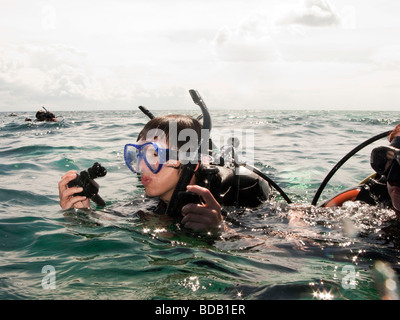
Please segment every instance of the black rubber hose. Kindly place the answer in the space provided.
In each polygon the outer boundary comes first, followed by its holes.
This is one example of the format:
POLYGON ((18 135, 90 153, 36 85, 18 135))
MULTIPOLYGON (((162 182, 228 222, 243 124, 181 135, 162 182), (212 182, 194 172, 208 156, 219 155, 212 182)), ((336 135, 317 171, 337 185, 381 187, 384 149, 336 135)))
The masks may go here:
POLYGON ((356 153, 365 147, 374 142, 380 139, 389 135, 392 131, 393 130, 390 130, 377 135, 365 141, 352 150, 339 161, 328 174, 325 178, 321 184, 314 197, 311 204, 316 205, 319 198, 322 192, 326 185, 339 168, 349 159, 356 153))
POLYGON ((272 185, 280 194, 287 202, 288 204, 292 203, 292 202, 288 196, 286 194, 273 180, 256 168, 251 166, 247 164, 243 164, 243 166, 255 173, 272 185))

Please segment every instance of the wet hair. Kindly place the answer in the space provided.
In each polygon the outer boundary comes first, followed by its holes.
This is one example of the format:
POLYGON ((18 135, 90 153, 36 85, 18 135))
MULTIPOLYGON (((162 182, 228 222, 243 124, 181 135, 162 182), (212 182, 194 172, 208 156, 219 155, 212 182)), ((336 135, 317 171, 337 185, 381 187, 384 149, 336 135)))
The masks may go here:
MULTIPOLYGON (((197 135, 197 140, 191 142, 196 142, 196 146, 201 136, 201 132, 202 126, 198 120, 189 116, 185 115, 170 114, 170 115, 156 117, 150 120, 145 126, 139 134, 137 140, 138 141, 143 139, 144 141, 148 136, 150 130, 154 129, 158 129, 162 131, 165 135, 166 142, 169 142, 170 134, 171 123, 176 123, 176 130, 178 135, 182 130, 187 129, 191 129, 195 131, 197 135)), ((190 140, 189 135, 185 140, 181 141, 180 140, 176 141, 178 149, 190 140)))
POLYGON ((38 110, 35 116, 38 121, 44 121, 45 119, 45 112, 43 110, 39 110, 39 112, 38 110))
POLYGON ((37 121, 50 121, 55 117, 54 113, 50 112, 46 110, 46 112, 42 110, 38 110, 40 111, 37 111, 36 116, 37 121))
POLYGON ((400 122, 393 130, 389 135, 388 139, 390 143, 391 141, 392 143, 392 140, 396 137, 394 136, 400 135, 400 122))

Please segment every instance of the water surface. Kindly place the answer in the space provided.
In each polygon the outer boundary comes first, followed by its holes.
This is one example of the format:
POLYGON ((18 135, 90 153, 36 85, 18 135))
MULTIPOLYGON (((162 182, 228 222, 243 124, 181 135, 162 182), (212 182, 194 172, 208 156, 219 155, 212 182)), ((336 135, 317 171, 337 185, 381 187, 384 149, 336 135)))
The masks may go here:
MULTIPOLYGON (((387 262, 393 270, 398 270, 399 256, 396 237, 384 230, 393 216, 390 210, 351 203, 340 209, 322 209, 310 205, 315 193, 325 176, 344 155, 359 144, 372 136, 391 129, 400 121, 400 114, 395 112, 295 111, 229 111, 211 109, 215 133, 227 128, 254 130, 254 165, 281 186, 296 205, 288 206, 281 197, 254 210, 231 210, 228 219, 230 231, 217 237, 209 237, 193 234, 159 218, 142 221, 134 213, 153 204, 152 200, 145 200, 138 179, 125 167, 122 146, 133 141, 148 119, 139 111, 58 112, 59 123, 37 123, 23 121, 30 114, 19 112, 14 118, 0 112, 0 299, 316 299, 380 299, 382 295, 374 267, 377 261, 387 262), (101 187, 99 193, 107 203, 107 209, 79 210, 60 210, 57 185, 62 174, 71 169, 82 171, 97 161, 107 168, 108 175, 97 180, 101 187), (44 277, 54 268, 56 289, 45 289, 44 277), (289 223, 293 210, 301 215, 297 221, 289 223), (127 217, 112 215, 113 210, 121 212, 127 217)), ((388 143, 383 138, 351 158, 330 181, 321 196, 320 203, 342 190, 355 185, 372 173, 369 163, 369 154, 373 146, 388 143)), ((195 108, 184 113, 196 115, 195 108)), ((152 111, 158 115, 166 112, 152 111)), ((217 137, 218 147, 222 140, 217 137)))

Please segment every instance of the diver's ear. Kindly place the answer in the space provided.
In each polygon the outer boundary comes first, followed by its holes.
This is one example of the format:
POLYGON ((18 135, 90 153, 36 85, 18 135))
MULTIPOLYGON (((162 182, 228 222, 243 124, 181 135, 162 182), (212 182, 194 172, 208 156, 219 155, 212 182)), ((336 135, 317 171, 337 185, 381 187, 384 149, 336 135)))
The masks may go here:
POLYGON ((200 166, 200 163, 201 162, 197 163, 196 168, 195 167, 194 172, 196 172, 200 166))

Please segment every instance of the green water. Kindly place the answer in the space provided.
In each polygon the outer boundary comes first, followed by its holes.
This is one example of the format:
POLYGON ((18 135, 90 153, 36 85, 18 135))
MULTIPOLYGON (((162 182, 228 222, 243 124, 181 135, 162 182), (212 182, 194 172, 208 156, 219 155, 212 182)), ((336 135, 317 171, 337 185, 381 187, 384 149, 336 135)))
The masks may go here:
MULTIPOLYGON (((66 112, 57 113, 62 121, 55 123, 29 123, 24 121, 27 113, 17 113, 16 118, 0 113, 0 299, 252 299, 380 299, 382 295, 374 274, 374 266, 377 261, 386 261, 395 272, 398 268, 399 254, 396 242, 389 241, 381 229, 391 217, 390 210, 357 204, 334 211, 316 209, 309 205, 320 183, 332 167, 350 150, 373 135, 389 130, 400 121, 400 113, 393 112, 257 111, 237 111, 212 111, 214 129, 232 128, 254 130, 254 165, 277 182, 295 203, 301 203, 295 209, 304 215, 300 225, 288 225, 289 206, 278 196, 276 200, 252 211, 233 210, 228 217, 230 232, 214 238, 193 234, 157 217, 145 222, 134 214, 140 209, 145 209, 154 202, 143 199, 143 191, 137 178, 125 167, 122 147, 133 140, 147 120, 141 113, 134 111, 66 112), (57 185, 62 174, 71 169, 82 170, 91 166, 97 160, 109 170, 107 176, 96 180, 101 186, 99 193, 107 203, 106 209, 80 210, 60 210, 57 185), (357 226, 357 233, 350 236, 343 231, 343 222, 347 218, 357 226), (124 213, 125 217, 115 216, 112 210, 124 213)), ((343 188, 351 187, 370 174, 369 159, 370 146, 352 158, 335 176, 321 195, 320 203, 343 188)), ((382 139, 374 145, 388 143, 382 139)))

